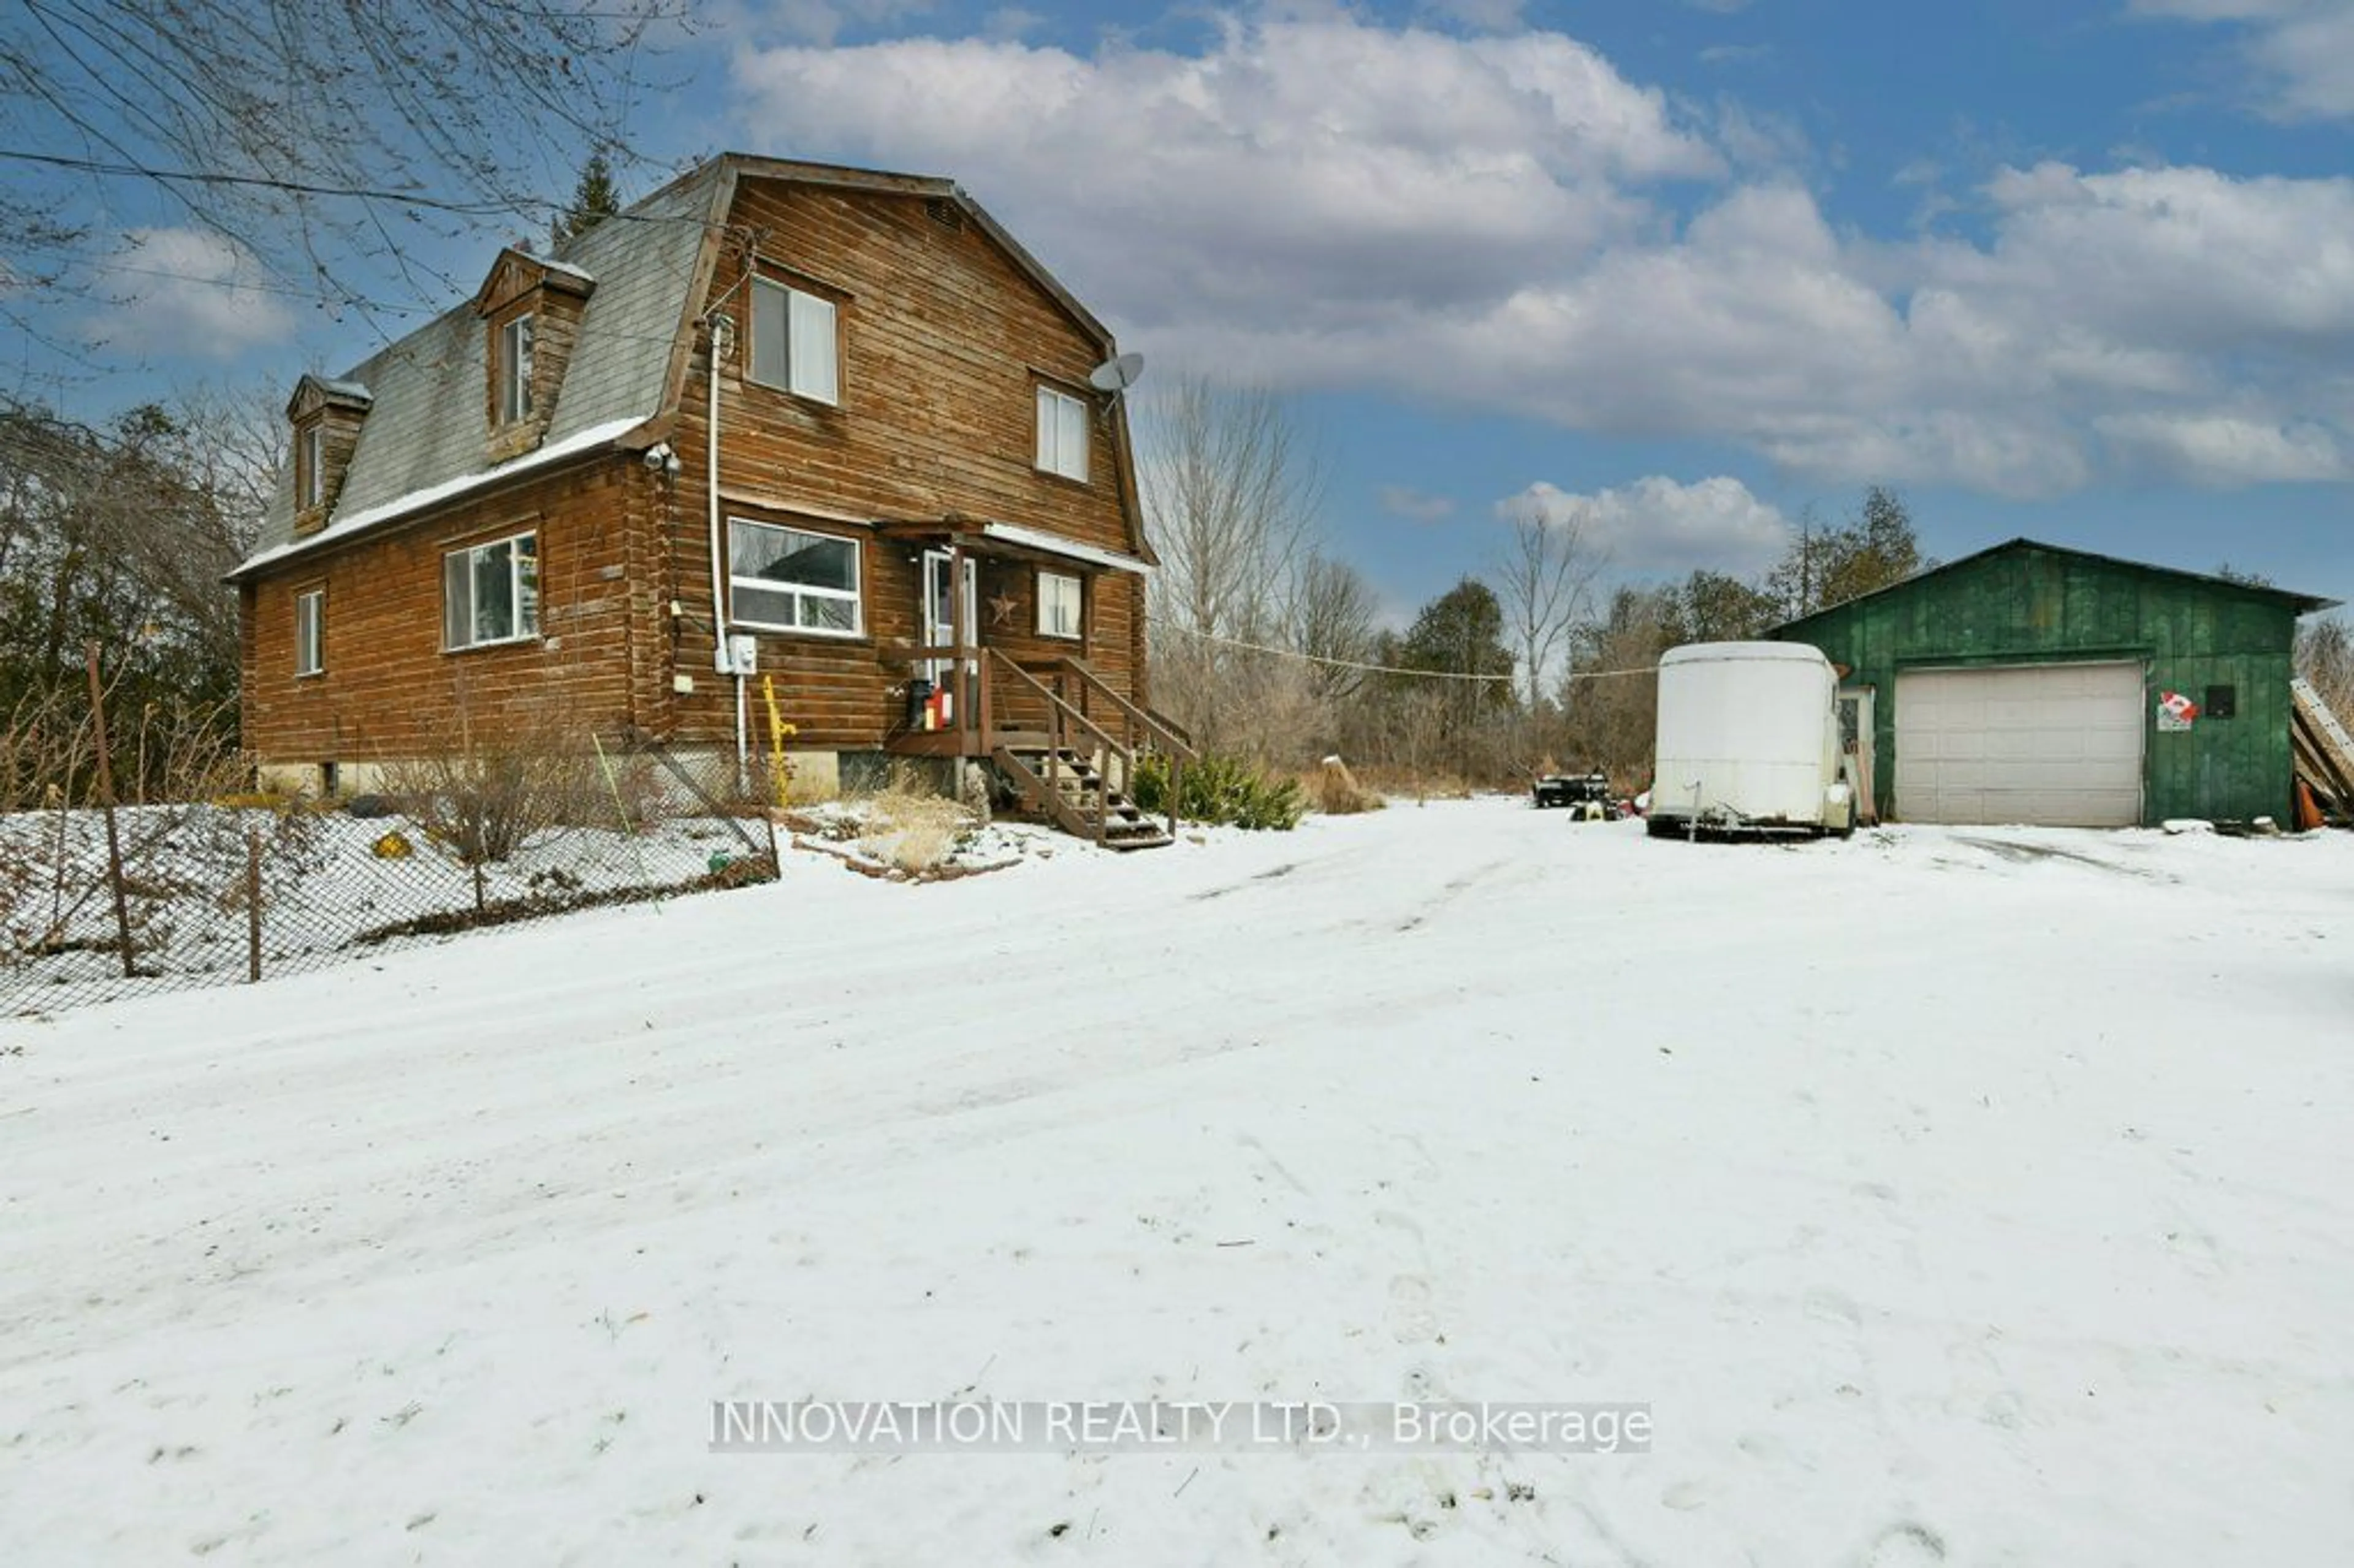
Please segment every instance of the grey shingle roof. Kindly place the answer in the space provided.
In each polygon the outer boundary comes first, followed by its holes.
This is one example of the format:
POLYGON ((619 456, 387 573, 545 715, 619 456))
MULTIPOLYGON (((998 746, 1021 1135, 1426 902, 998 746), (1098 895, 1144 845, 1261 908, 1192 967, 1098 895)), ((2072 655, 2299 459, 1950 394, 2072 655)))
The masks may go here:
MULTIPOLYGON (((299 540, 294 535, 292 465, 275 487, 260 545, 232 576, 387 523, 509 472, 521 471, 604 443, 666 410, 675 392, 670 379, 708 240, 722 222, 737 177, 775 180, 954 201, 1109 355, 1118 349, 1109 331, 957 184, 948 179, 728 154, 713 159, 565 246, 551 265, 594 281, 548 428, 535 450, 493 467, 486 459, 487 334, 470 300, 323 386, 363 387, 371 402, 327 526, 299 540)), ((1140 534, 1135 541, 1140 559, 1150 557, 1140 534)))
MULTIPOLYGON (((306 549, 400 514, 405 500, 449 493, 456 482, 528 466, 556 450, 572 450, 598 431, 651 418, 664 407, 672 351, 679 338, 708 227, 724 216, 714 209, 728 166, 716 159, 599 225, 566 247, 556 260, 566 270, 595 278, 551 422, 538 450, 493 468, 486 459, 484 417, 488 336, 469 301, 332 380, 363 387, 372 401, 327 527, 298 543, 306 549)), ((239 573, 296 549, 291 471, 275 486, 260 545, 239 573)))

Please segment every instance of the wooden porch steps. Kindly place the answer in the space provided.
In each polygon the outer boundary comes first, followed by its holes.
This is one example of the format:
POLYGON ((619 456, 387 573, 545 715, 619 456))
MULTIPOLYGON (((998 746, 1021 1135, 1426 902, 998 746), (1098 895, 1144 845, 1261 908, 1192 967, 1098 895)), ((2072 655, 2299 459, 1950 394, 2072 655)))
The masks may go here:
POLYGON ((1090 754, 1041 743, 1043 737, 1009 736, 995 750, 991 758, 1013 785, 1024 808, 1049 817, 1068 832, 1120 851, 1163 847, 1173 842, 1160 823, 1148 818, 1125 792, 1110 786, 1090 754))

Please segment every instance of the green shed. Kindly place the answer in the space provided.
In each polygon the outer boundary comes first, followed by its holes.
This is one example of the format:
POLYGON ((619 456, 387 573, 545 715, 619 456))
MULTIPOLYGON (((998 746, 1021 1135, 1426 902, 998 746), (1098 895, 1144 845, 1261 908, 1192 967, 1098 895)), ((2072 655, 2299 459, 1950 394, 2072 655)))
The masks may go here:
POLYGON ((2288 820, 2293 786, 2290 683, 2296 619, 2333 601, 2214 577, 2131 562, 2018 538, 1774 629, 1768 637, 1816 645, 1840 669, 1842 704, 1860 763, 1880 817, 1907 821, 2126 826, 2178 818, 2288 820))

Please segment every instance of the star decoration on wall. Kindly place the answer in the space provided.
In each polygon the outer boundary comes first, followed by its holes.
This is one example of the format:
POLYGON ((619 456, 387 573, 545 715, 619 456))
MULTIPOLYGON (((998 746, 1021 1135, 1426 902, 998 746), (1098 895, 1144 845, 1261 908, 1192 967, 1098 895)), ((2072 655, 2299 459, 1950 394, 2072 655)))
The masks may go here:
POLYGON ((1011 594, 990 597, 987 600, 992 625, 1004 625, 1011 621, 1017 608, 1017 601, 1011 594))

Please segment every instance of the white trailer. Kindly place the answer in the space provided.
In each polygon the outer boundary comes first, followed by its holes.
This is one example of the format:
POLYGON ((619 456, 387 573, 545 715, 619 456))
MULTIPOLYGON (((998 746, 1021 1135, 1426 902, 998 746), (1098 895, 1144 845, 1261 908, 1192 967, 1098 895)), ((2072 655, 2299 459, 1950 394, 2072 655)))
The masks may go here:
POLYGON ((1708 832, 1852 833, 1855 819, 1852 787, 1842 773, 1843 753, 1836 705, 1838 673, 1820 651, 1802 643, 1749 641, 1692 644, 1672 649, 1662 657, 1659 678, 1654 780, 1649 801, 1649 829, 1657 836, 1708 832))

